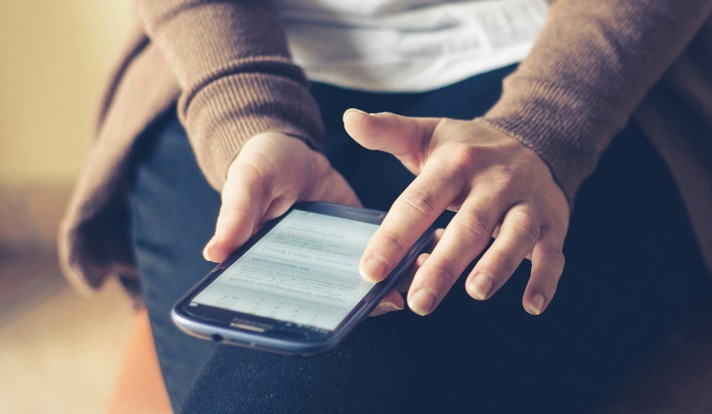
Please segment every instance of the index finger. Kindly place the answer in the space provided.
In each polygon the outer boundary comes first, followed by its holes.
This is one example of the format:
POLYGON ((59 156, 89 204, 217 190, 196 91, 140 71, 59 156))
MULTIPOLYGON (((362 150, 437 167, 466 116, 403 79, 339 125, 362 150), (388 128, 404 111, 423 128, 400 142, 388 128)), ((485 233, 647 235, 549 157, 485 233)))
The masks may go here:
POLYGON ((461 180, 455 179, 458 175, 453 168, 431 161, 425 165, 421 173, 396 200, 380 226, 370 240, 362 256, 360 264, 360 271, 363 278, 375 283, 383 280, 400 261, 410 247, 420 236, 452 202, 458 195, 462 186, 461 180))

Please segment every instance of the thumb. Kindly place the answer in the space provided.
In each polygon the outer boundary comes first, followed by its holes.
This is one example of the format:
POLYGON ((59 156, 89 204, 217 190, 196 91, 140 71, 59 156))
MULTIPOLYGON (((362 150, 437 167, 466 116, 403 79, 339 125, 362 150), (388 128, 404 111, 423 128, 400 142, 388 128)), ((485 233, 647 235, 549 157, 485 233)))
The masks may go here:
POLYGON ((374 114, 369 114, 357 109, 352 108, 345 111, 343 117, 344 127, 349 135, 358 143, 367 149, 389 152, 405 162, 404 158, 413 159, 413 157, 419 158, 424 154, 416 153, 426 147, 438 122, 437 118, 418 118, 402 116, 386 112, 374 114))
POLYGON ((239 156, 229 169, 227 179, 222 192, 222 204, 218 215, 215 233, 204 249, 203 255, 207 260, 215 262, 223 262, 235 250, 243 244, 255 231, 264 213, 266 201, 263 181, 255 168, 240 162, 239 156))

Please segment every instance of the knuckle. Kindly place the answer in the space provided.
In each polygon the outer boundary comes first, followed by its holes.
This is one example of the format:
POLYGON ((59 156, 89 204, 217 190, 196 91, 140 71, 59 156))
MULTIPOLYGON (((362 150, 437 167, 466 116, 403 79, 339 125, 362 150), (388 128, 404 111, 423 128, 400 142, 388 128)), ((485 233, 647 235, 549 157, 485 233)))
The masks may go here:
POLYGON ((471 166, 476 165, 480 158, 480 152, 481 152, 478 148, 468 145, 458 145, 451 154, 450 159, 451 164, 461 169, 462 168, 473 167, 471 166))
POLYGON ((257 167, 249 163, 242 163, 230 173, 234 175, 234 180, 231 184, 235 187, 228 189, 224 189, 222 195, 223 203, 233 204, 240 194, 245 194, 256 201, 260 203, 267 193, 268 189, 272 187, 269 183, 269 178, 257 167))
POLYGON ((543 239, 537 246, 545 257, 550 260, 562 263, 564 262, 564 255, 560 244, 553 243, 549 240, 543 239))
POLYGON ((428 262, 425 266, 427 270, 427 274, 438 275, 438 278, 446 281, 448 287, 452 285, 458 278, 460 276, 455 271, 446 265, 439 263, 430 263, 428 262))
POLYGON ((248 185, 253 186, 258 185, 258 183, 266 181, 267 178, 261 170, 261 169, 251 163, 242 163, 237 171, 238 177, 241 181, 241 185, 248 185))
POLYGON ((418 190, 408 191, 403 194, 401 198, 402 203, 411 211, 422 216, 431 216, 436 210, 436 205, 434 196, 429 192, 418 190))
POLYGON ((504 277, 510 276, 519 265, 521 263, 505 252, 499 250, 491 251, 491 261, 494 265, 494 268, 500 270, 494 273, 495 276, 504 277))
POLYGON ((498 165, 490 168, 489 177, 494 186, 500 189, 500 191, 506 194, 510 194, 519 190, 520 185, 515 170, 506 165, 498 165))
POLYGON ((551 248, 547 251, 547 255, 551 258, 549 259, 553 261, 558 265, 563 266, 565 263, 565 257, 563 253, 560 249, 556 248, 551 248))
POLYGON ((486 241, 491 238, 493 231, 484 218, 478 213, 475 212, 471 213, 459 213, 460 217, 457 221, 457 225, 460 230, 465 233, 467 239, 474 241, 486 241))
POLYGON ((444 117, 439 119, 435 127, 434 134, 448 134, 448 132, 453 130, 459 128, 459 123, 461 121, 451 118, 444 117))
POLYGON ((549 285, 556 286, 562 275, 565 264, 565 257, 561 249, 551 245, 542 245, 537 247, 540 257, 542 257, 544 265, 544 269, 542 269, 542 274, 543 278, 549 285))
POLYGON ((380 239, 382 244, 388 252, 393 252, 400 253, 405 251, 403 242, 400 237, 392 232, 387 230, 383 230, 380 234, 380 239))
POLYGON ((526 213, 518 213, 514 218, 514 222, 519 233, 523 235, 532 243, 538 241, 541 236, 541 227, 537 219, 530 214, 526 213))

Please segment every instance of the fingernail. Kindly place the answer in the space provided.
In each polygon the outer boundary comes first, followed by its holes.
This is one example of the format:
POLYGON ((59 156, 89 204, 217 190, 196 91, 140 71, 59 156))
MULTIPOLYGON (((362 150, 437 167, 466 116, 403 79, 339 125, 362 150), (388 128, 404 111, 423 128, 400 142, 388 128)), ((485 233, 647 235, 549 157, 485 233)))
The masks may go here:
POLYGON ((411 310, 415 313, 419 315, 424 316, 431 312, 435 302, 435 296, 433 292, 428 289, 420 289, 412 295, 408 303, 411 310))
POLYGON ((203 258, 206 260, 210 260, 210 256, 208 256, 208 251, 213 244, 213 242, 211 239, 205 246, 203 249, 203 258))
POLYGON ((361 267, 360 272, 363 278, 374 283, 380 282, 385 276, 388 270, 385 262, 382 257, 371 256, 365 261, 361 267))
POLYGON ((531 312, 535 315, 540 315, 544 311, 546 300, 544 295, 540 293, 534 293, 530 300, 529 307, 531 312))
POLYGON ((481 300, 486 300, 492 288, 493 284, 493 279, 489 276, 483 273, 478 273, 474 278, 472 282, 468 286, 470 291, 476 299, 481 300))
POLYGON ((354 108, 350 108, 346 110, 343 116, 344 121, 348 115, 354 113, 364 114, 368 115, 367 113, 359 109, 354 108))
POLYGON ((208 250, 212 248, 216 243, 216 240, 214 236, 206 245, 202 253, 205 260, 210 261, 212 261, 208 253, 208 250))
POLYGON ((392 302, 386 301, 378 304, 378 307, 379 311, 385 312, 398 311, 402 310, 405 308, 403 306, 399 306, 392 302))

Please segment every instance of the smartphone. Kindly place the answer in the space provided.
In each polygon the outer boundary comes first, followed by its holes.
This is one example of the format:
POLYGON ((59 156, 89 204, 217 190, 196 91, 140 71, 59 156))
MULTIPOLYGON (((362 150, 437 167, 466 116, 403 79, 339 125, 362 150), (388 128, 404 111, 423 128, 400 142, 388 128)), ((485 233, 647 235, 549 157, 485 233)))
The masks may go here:
POLYGON ((433 232, 430 228, 413 245, 403 259, 384 281, 374 284, 363 280, 359 273, 358 264, 368 242, 385 216, 385 212, 322 202, 296 203, 286 214, 265 224, 249 241, 213 270, 181 299, 174 307, 171 314, 173 322, 184 332, 197 337, 276 353, 307 356, 332 350, 363 320, 367 317, 383 297, 409 269, 417 257, 432 242, 433 232))

